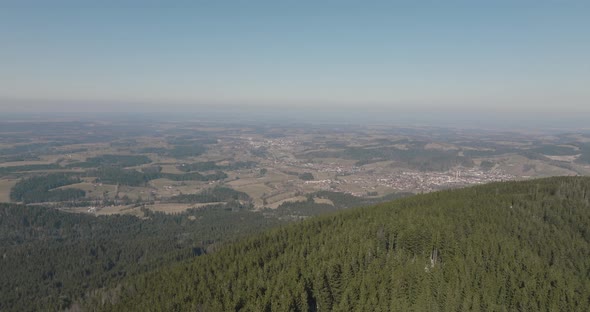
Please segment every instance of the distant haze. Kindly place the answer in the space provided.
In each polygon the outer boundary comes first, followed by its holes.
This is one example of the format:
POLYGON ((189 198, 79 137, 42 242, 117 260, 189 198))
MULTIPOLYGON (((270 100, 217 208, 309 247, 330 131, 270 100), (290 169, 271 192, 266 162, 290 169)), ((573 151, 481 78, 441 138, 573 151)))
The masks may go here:
POLYGON ((0 5, 0 113, 19 113, 60 112, 223 112, 259 112, 274 115, 336 119, 339 115, 377 121, 395 119, 408 115, 434 119, 461 120, 473 123, 492 118, 497 122, 508 120, 513 124, 568 119, 582 124, 590 109, 590 1, 197 1, 171 5, 156 1, 126 1, 123 7, 116 1, 99 1, 100 5, 84 5, 77 1, 26 1, 22 4, 8 1, 0 5))

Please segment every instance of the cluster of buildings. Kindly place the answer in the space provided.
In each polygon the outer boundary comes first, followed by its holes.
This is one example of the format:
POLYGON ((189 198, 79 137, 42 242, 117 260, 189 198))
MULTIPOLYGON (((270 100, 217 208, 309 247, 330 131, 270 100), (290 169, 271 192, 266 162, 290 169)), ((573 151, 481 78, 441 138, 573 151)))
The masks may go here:
POLYGON ((274 163, 289 168, 297 169, 313 173, 334 173, 333 177, 329 179, 306 181, 304 183, 318 189, 338 191, 350 193, 345 185, 355 185, 354 189, 361 189, 368 192, 373 191, 380 187, 385 187, 404 192, 429 192, 441 189, 499 181, 512 180, 517 177, 498 170, 483 170, 478 167, 470 168, 461 167, 444 172, 428 171, 423 171, 389 168, 383 171, 375 170, 366 170, 362 167, 335 162, 325 163, 318 163, 306 162, 295 158, 292 154, 288 157, 275 157, 279 154, 291 154, 282 152, 292 150, 299 145, 298 141, 286 138, 255 140, 249 138, 249 146, 260 147, 264 146, 270 149, 274 157, 274 163))
POLYGON ((395 174, 391 174, 385 177, 378 178, 376 182, 380 185, 390 187, 400 191, 427 192, 433 191, 445 188, 487 183, 490 182, 502 181, 515 179, 515 176, 497 170, 489 171, 483 171, 476 168, 471 168, 465 169, 463 168, 458 170, 453 170, 445 172, 429 172, 405 171, 395 174))

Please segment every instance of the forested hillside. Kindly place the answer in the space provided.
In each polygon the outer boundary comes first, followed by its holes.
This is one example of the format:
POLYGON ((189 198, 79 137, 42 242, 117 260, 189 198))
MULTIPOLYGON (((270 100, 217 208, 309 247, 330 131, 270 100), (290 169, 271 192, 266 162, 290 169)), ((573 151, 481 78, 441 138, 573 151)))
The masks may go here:
MULTIPOLYGON (((459 190, 445 191, 416 196, 368 208, 358 208, 311 219, 272 230, 225 247, 213 254, 207 255, 170 268, 145 274, 124 284, 117 298, 109 297, 117 304, 102 306, 105 310, 134 311, 332 311, 587 311, 590 303, 590 178, 569 177, 515 182, 496 183, 459 190)), ((98 299, 87 302, 88 307, 97 308, 102 304, 98 299)))
POLYGON ((190 210, 180 214, 168 215, 144 209, 144 219, 128 215, 96 216, 63 212, 43 207, 0 203, 0 311, 58 311, 75 306, 77 301, 97 293, 103 288, 114 287, 124 279, 206 253, 215 249, 221 242, 238 238, 253 232, 278 224, 279 220, 266 218, 261 214, 225 204, 190 210))

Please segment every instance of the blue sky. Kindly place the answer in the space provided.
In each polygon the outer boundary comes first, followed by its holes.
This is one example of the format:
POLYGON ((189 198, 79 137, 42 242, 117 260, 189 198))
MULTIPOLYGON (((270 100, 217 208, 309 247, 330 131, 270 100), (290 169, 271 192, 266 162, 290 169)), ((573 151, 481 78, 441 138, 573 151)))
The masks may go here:
POLYGON ((590 1, 284 1, 188 1, 169 4, 165 1, 0 1, 0 111, 92 111, 132 111, 139 108, 149 111, 194 110, 203 107, 309 107, 389 110, 406 112, 437 111, 508 112, 521 113, 533 110, 550 114, 555 112, 590 113, 590 1))

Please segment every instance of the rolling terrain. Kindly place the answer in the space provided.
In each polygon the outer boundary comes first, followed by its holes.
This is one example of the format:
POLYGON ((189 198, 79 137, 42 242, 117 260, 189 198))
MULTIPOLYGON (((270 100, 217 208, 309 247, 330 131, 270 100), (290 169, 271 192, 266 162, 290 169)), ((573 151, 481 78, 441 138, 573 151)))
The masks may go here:
POLYGON ((68 122, 50 119, 46 122, 0 121, 0 201, 50 206, 69 211, 103 214, 141 214, 129 207, 138 203, 153 210, 174 213, 206 204, 201 201, 187 202, 185 195, 211 192, 216 187, 228 188, 247 195, 239 197, 242 204, 256 210, 275 209, 286 203, 304 203, 307 195, 328 191, 375 199, 393 194, 420 193, 499 181, 516 180, 551 176, 590 175, 590 136, 582 130, 575 132, 551 132, 512 131, 442 128, 438 127, 352 126, 305 124, 233 124, 221 122, 158 120, 149 123, 133 118, 126 120, 104 118, 95 120, 68 122))
POLYGON ((590 178, 572 177, 557 177, 523 182, 507 182, 414 196, 371 207, 354 209, 314 218, 253 236, 222 248, 215 253, 130 280, 108 298, 116 304, 103 306, 108 311, 141 311, 152 310, 175 311, 400 311, 587 311, 590 301, 590 178))
POLYGON ((224 310, 365 310, 372 306, 413 310, 462 310, 467 309, 498 310, 581 309, 588 288, 578 276, 587 276, 587 262, 579 254, 587 251, 587 178, 530 179, 551 176, 590 175, 590 136, 586 133, 540 133, 422 127, 228 124, 215 122, 115 120, 98 121, 33 123, 24 121, 0 122, 0 201, 9 202, 0 206, 0 254, 2 258, 0 311, 127 309, 145 307, 134 298, 161 310, 179 309, 224 310), (440 191, 482 184, 486 185, 455 191, 440 191), (524 297, 534 298, 536 305, 521 302, 524 297), (168 285, 167 277, 174 277, 179 285, 168 285), (147 287, 159 283, 166 286, 162 290, 147 287), (539 239, 556 243, 543 247, 539 239), (412 194, 431 193, 400 200, 412 194), (491 288, 497 295, 493 298, 487 293, 491 288), (473 282, 474 274, 484 279, 473 282), (531 181, 495 183, 514 180, 531 181))

